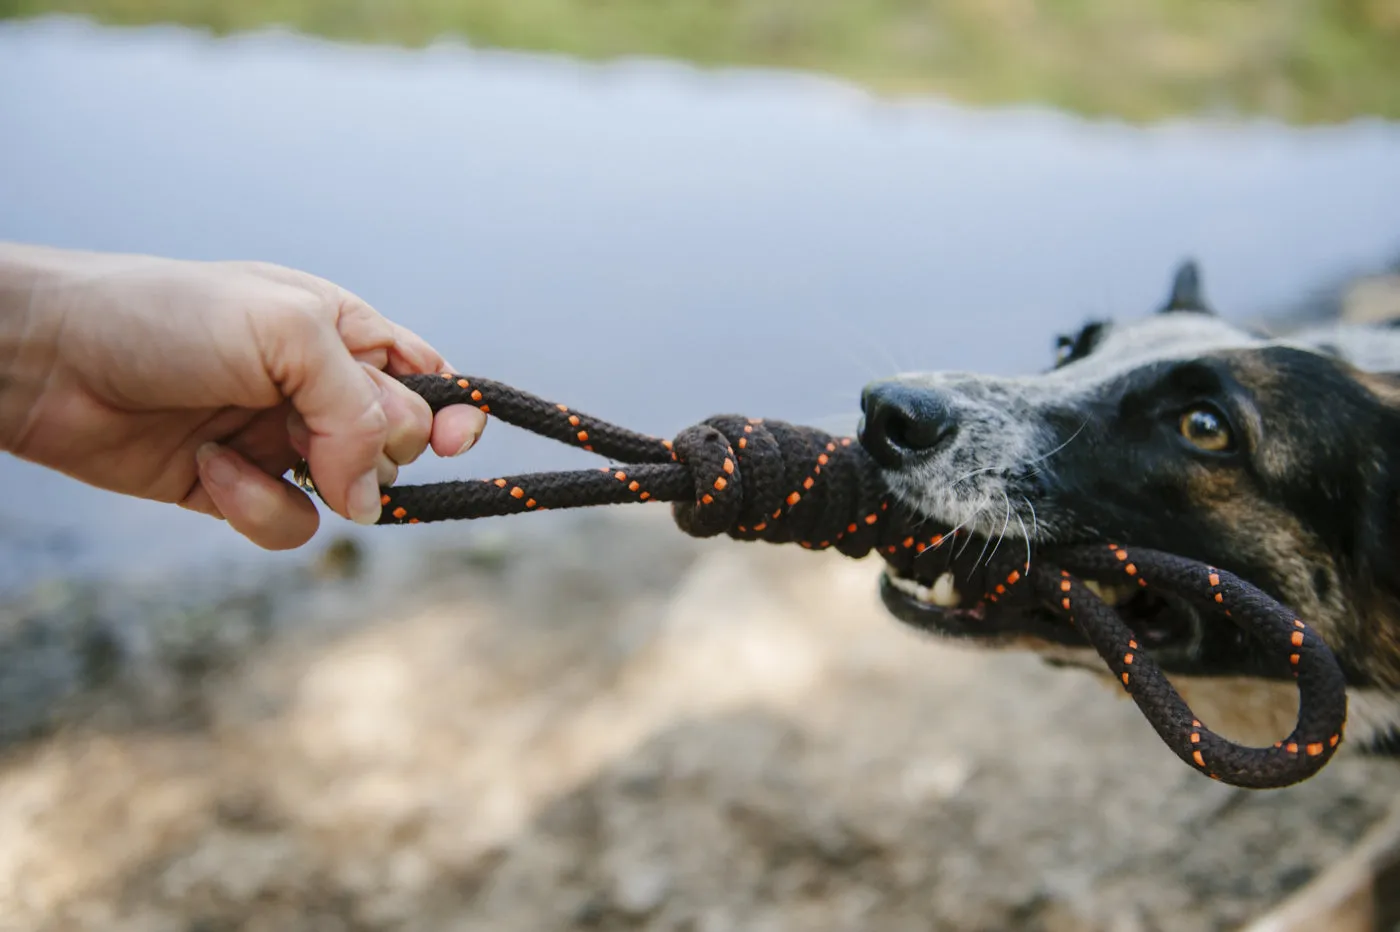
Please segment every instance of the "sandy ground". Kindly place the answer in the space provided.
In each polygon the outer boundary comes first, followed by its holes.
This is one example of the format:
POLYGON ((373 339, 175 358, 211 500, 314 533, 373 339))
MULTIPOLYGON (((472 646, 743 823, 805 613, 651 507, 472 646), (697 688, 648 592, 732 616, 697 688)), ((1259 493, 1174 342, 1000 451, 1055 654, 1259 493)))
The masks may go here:
MULTIPOLYGON (((287 610, 307 618, 285 629, 238 601, 228 648, 155 677, 157 637, 109 637, 107 672, 57 705, 67 710, 9 746, 0 764, 0 929, 134 932, 627 929, 686 930, 1183 930, 1236 928, 1336 859, 1396 797, 1400 774, 1393 765, 1342 756, 1313 780, 1287 791, 1248 792, 1206 781, 1171 756, 1123 695, 1083 674, 1052 669, 1029 658, 977 654, 923 639, 886 617, 875 598, 875 563, 761 545, 693 541, 674 531, 661 510, 591 518, 548 541, 441 550, 395 592, 380 577, 297 583, 316 597, 287 610)), ((15 608, 0 661, 17 654, 15 608)))

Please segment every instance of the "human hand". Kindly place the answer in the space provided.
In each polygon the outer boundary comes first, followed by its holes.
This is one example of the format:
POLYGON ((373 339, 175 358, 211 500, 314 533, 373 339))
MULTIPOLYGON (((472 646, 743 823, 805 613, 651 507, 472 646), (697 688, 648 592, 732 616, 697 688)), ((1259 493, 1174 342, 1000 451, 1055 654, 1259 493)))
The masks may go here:
POLYGON ((186 261, 140 256, 84 253, 0 243, 0 448, 95 486, 211 514, 266 549, 290 549, 309 542, 320 524, 317 509, 307 494, 283 476, 303 457, 319 494, 335 512, 365 525, 380 516, 380 489, 430 446, 440 456, 455 456, 470 448, 484 429, 486 416, 473 406, 446 407, 434 417, 426 402, 391 376, 451 371, 442 356, 417 335, 390 321, 337 285, 300 271, 263 263, 186 261))

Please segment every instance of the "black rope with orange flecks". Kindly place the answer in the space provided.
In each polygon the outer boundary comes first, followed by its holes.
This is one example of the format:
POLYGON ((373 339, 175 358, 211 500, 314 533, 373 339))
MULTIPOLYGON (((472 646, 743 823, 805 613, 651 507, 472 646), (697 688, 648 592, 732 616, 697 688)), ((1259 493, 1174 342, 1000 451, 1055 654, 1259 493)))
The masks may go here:
MULTIPOLYGON (((1347 707, 1344 676, 1330 648, 1311 628, 1270 596, 1228 572, 1171 554, 1113 543, 1058 548, 1038 556, 1034 565, 994 561, 988 600, 1034 598, 1083 633, 1163 740, 1186 763, 1213 779, 1248 788, 1282 788, 1313 776, 1331 759, 1343 738, 1347 707), (1246 747, 1220 736, 1202 724, 1116 612, 1080 581, 1079 576, 1107 578, 1120 573, 1144 587, 1165 589, 1229 620, 1269 651, 1287 659, 1299 688, 1299 711, 1294 731, 1271 748, 1246 747)), ((909 574, 923 553, 940 548, 945 539, 892 497, 875 462, 853 440, 782 422, 725 414, 685 429, 671 441, 637 433, 486 378, 447 374, 403 377, 402 382, 426 399, 433 410, 469 402, 499 420, 612 459, 615 465, 596 470, 539 473, 384 489, 382 524, 411 524, 633 502, 670 501, 677 526, 695 536, 797 544, 810 549, 835 549, 855 559, 875 551, 898 573, 909 574)))

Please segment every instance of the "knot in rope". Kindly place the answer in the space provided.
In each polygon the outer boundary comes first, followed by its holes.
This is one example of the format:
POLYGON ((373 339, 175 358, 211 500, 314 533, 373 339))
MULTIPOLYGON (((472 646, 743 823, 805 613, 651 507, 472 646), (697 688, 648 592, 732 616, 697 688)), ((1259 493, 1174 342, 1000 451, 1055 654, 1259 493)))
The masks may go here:
POLYGON ((848 556, 861 557, 877 546, 882 537, 876 528, 881 515, 890 513, 887 493, 863 451, 853 450, 850 438, 836 438, 821 431, 777 421, 729 415, 711 418, 679 433, 674 442, 675 459, 690 467, 694 480, 693 499, 674 503, 673 516, 680 529, 698 538, 726 534, 737 539, 800 544, 811 550, 835 547, 848 556))

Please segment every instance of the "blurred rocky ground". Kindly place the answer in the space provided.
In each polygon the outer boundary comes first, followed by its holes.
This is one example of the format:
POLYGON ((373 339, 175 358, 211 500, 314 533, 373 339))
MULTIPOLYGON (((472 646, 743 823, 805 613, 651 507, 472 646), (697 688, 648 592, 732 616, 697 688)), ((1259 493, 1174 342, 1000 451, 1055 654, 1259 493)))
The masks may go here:
POLYGON ((239 930, 534 932, 551 929, 785 932, 943 930, 1210 930, 1239 928, 1341 857, 1400 793, 1400 767, 1344 754, 1310 782, 1279 792, 1246 792, 1200 778, 1164 747, 1119 688, 1024 657, 977 653, 924 638, 890 620, 876 600, 877 563, 787 548, 685 538, 658 506, 487 521, 429 533, 397 528, 393 560, 370 559, 343 540, 274 572, 221 567, 151 583, 108 579, 42 584, 0 604, 0 931, 217 932, 239 930))
POLYGON ((5 607, 0 637, 4 752, 0 778, 0 928, 18 930, 448 930, 639 929, 692 930, 1233 929, 1315 875, 1381 817, 1400 786, 1394 765, 1344 757, 1300 787, 1260 794, 1208 782, 1174 759, 1118 689, 1023 657, 983 655, 929 641, 888 619, 875 598, 876 563, 786 548, 689 539, 675 530, 663 508, 530 517, 441 540, 414 560, 416 571, 355 564, 347 547, 282 578, 232 581, 214 602, 187 604, 181 579, 164 592, 95 585, 53 587, 5 607))

